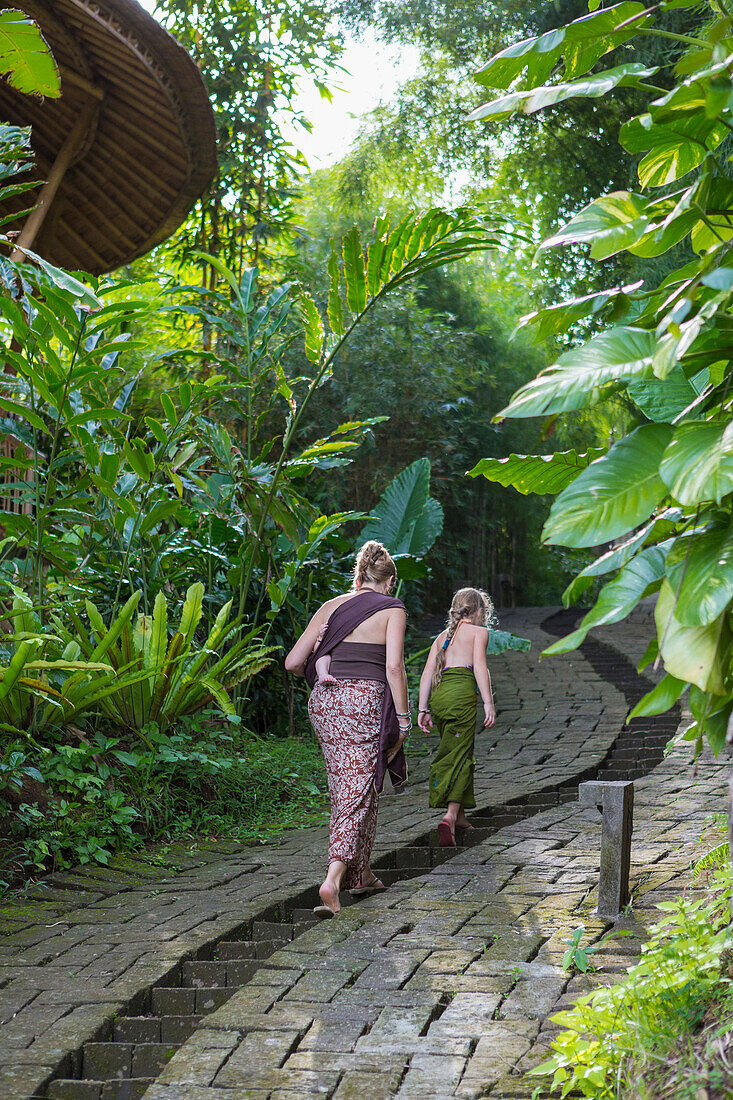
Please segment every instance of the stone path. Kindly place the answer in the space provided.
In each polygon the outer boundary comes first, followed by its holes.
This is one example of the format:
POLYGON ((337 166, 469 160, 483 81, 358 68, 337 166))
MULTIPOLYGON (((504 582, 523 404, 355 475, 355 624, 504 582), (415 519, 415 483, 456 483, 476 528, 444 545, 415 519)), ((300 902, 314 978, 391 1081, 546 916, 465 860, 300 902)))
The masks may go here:
MULTIPOLYGON (((426 808, 425 761, 413 770, 413 786, 403 796, 386 796, 380 809, 378 862, 393 885, 386 895, 350 907, 335 921, 302 932, 297 910, 312 905, 325 851, 325 829, 304 830, 275 845, 255 849, 223 844, 176 850, 177 874, 141 857, 52 877, 32 897, 2 907, 7 933, 0 942, 0 1080, 10 1100, 43 1095, 79 1100, 120 1100, 140 1095, 162 1067, 162 1073, 146 1094, 149 1100, 220 1100, 224 1097, 370 1096, 530 1095, 508 1070, 535 1057, 550 1032, 543 1020, 566 990, 568 977, 559 967, 563 936, 582 919, 595 937, 606 927, 590 917, 597 874, 599 821, 576 803, 574 784, 603 767, 629 708, 623 690, 603 681, 604 647, 538 664, 547 611, 535 610, 502 624, 533 638, 534 653, 505 655, 491 664, 501 717, 477 744, 478 843, 450 857, 429 843, 434 816, 426 808), (81 1084, 80 1075, 108 1084, 81 1084)), ((690 856, 682 846, 699 837, 705 812, 723 807, 722 765, 704 762, 690 798, 691 772, 676 755, 637 784, 636 911, 678 884, 690 856)), ((628 766, 659 747, 637 734, 628 766)), ((624 648, 638 647, 626 630, 624 648)))

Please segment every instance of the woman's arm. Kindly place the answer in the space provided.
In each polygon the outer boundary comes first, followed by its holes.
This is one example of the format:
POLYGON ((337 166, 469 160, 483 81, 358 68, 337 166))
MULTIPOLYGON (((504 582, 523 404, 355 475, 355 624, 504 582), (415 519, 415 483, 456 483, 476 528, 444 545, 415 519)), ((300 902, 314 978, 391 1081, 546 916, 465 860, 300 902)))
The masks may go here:
POLYGON ((474 636, 473 653, 474 675, 483 701, 485 717, 484 726, 489 728, 495 724, 496 716, 489 673, 486 658, 486 649, 488 641, 488 629, 481 627, 476 627, 474 636))
POLYGON ((303 675, 306 661, 312 652, 318 639, 321 628, 328 618, 328 607, 325 603, 314 615, 303 633, 285 658, 285 669, 296 675, 303 675))
MULTIPOLYGON (((406 673, 404 663, 404 638, 406 622, 406 613, 398 608, 389 613, 386 634, 386 674, 397 714, 407 714, 409 708, 406 673)), ((399 740, 390 752, 388 762, 392 759, 400 749, 409 730, 410 722, 405 718, 397 718, 402 731, 399 740)))
POLYGON ((423 672, 420 679, 418 725, 425 733, 429 733, 433 726, 432 720, 429 710, 429 702, 432 686, 432 681, 435 671, 437 655, 437 638, 431 647, 423 672))

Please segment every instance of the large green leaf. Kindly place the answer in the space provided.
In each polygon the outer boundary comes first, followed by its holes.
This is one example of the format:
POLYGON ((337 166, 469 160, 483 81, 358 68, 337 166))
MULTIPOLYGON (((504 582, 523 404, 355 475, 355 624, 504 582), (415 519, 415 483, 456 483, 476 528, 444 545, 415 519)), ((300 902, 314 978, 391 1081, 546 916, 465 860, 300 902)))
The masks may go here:
POLYGON ((595 259, 604 259, 634 244, 642 238, 649 227, 650 221, 647 211, 650 202, 642 195, 626 191, 611 192, 595 200, 584 208, 561 229, 543 242, 539 248, 544 249, 575 243, 591 243, 591 256, 595 259))
POLYGON ((629 721, 637 717, 656 715, 667 711, 674 705, 683 693, 687 686, 686 682, 675 677, 668 673, 663 678, 650 692, 646 693, 630 712, 627 719, 629 721))
POLYGON ((619 299, 623 303, 628 295, 639 289, 643 284, 642 280, 622 287, 618 287, 572 299, 538 310, 533 311, 520 318, 517 329, 530 328, 533 341, 539 344, 549 337, 560 334, 568 329, 579 320, 597 315, 609 305, 619 306, 619 299))
POLYGON ((523 455, 513 454, 505 458, 484 458, 468 474, 473 477, 481 475, 491 481, 514 488, 525 495, 531 493, 558 493, 573 481, 583 469, 605 452, 602 448, 596 448, 580 454, 573 450, 546 455, 523 455))
POLYGON ((431 467, 427 457, 417 460, 400 472, 386 489, 359 537, 361 542, 373 539, 383 542, 392 554, 406 553, 422 558, 430 549, 442 531, 443 513, 439 502, 429 496, 431 467))
POLYGON ((646 548, 629 561, 621 570, 616 578, 601 589, 596 604, 584 617, 579 627, 569 635, 552 644, 543 652, 548 655, 569 652, 582 643, 590 630, 596 627, 617 622, 628 616, 641 599, 653 592, 664 576, 666 555, 669 547, 669 542, 646 548))
POLYGON ((596 460, 573 481, 556 500, 543 530, 543 542, 575 547, 594 546, 620 537, 647 519, 666 494, 666 488, 657 470, 673 430, 668 425, 649 424, 638 428, 615 444, 608 454, 596 460))
POLYGON ((561 55, 566 53, 566 68, 569 76, 577 76, 588 70, 605 53, 626 41, 636 33, 639 23, 648 17, 643 4, 626 1, 584 16, 567 25, 515 43, 499 52, 475 74, 475 79, 481 84, 495 88, 508 88, 526 68, 529 87, 536 87, 547 79, 561 55))
POLYGON ((651 377, 653 356, 656 348, 655 333, 639 328, 618 327, 601 334, 582 346, 571 350, 562 355, 559 360, 517 391, 508 406, 498 414, 497 418, 539 416, 580 409, 596 403, 616 384, 639 378, 651 377))
POLYGON ((61 93, 60 76, 54 59, 38 27, 24 12, 13 9, 0 10, 0 72, 6 75, 9 83, 21 92, 49 97, 58 97, 61 93))
POLYGON ((667 578, 677 597, 675 616, 683 625, 692 626, 708 625, 720 616, 733 598, 733 528, 728 517, 721 517, 706 529, 677 540, 667 560, 667 578))
POLYGON ((728 129, 716 119, 707 119, 703 113, 693 112, 688 116, 681 115, 673 120, 657 123, 651 114, 641 115, 629 121, 621 128, 620 141, 631 154, 649 150, 637 167, 641 186, 660 186, 674 182, 701 164, 708 151, 717 147, 726 135, 728 129))
POLYGON ((511 651, 528 652, 531 648, 531 640, 513 634, 509 632, 490 627, 486 652, 488 656, 498 655, 504 652, 511 651))
POLYGON ((468 121, 489 120, 500 121, 518 113, 529 115, 550 106, 554 106, 571 98, 600 98, 616 87, 636 86, 647 77, 654 75, 656 68, 647 68, 639 63, 630 62, 576 81, 564 82, 510 93, 481 106, 469 114, 468 121))
POLYGON ((662 584, 655 609, 655 617, 660 651, 667 672, 678 679, 695 684, 703 690, 721 694, 723 690, 720 644, 724 623, 724 616, 720 616, 715 622, 704 626, 687 626, 679 622, 675 614, 675 593, 666 579, 662 584))
POLYGON ((733 491, 733 423, 724 424, 718 421, 694 421, 680 425, 665 452, 660 467, 660 474, 673 497, 683 505, 692 505, 709 500, 720 502, 724 496, 733 491))
POLYGON ((695 401, 709 380, 709 371, 705 369, 688 380, 681 367, 677 365, 663 380, 656 377, 629 384, 627 388, 628 394, 645 415, 651 420, 659 422, 671 422, 695 401))

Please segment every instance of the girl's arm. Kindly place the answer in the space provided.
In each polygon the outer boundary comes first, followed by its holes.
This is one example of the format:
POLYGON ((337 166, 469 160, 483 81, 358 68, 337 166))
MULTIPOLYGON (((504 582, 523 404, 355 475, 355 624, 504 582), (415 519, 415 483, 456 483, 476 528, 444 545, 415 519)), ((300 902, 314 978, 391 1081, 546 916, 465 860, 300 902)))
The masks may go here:
POLYGON ((473 649, 474 674, 484 705, 484 727, 489 728, 495 724, 496 716, 490 679, 486 658, 486 649, 488 641, 488 630, 478 626, 475 630, 473 649))
MULTIPOLYGON (((404 638, 406 622, 406 613, 400 609, 396 609, 389 614, 386 633, 386 676, 397 714, 408 714, 408 697, 406 673, 404 663, 404 638)), ((409 730, 409 721, 399 717, 398 722, 403 732, 388 757, 389 762, 400 749, 409 730)))
POLYGON ((296 675, 303 675, 306 661, 312 652, 318 639, 321 628, 328 618, 328 610, 327 605, 323 605, 314 615, 303 633, 285 658, 285 669, 296 675))
POLYGON ((433 726, 432 719, 428 708, 432 685, 432 681, 435 671, 437 652, 437 638, 431 647, 420 681, 418 725, 425 733, 429 733, 433 726))

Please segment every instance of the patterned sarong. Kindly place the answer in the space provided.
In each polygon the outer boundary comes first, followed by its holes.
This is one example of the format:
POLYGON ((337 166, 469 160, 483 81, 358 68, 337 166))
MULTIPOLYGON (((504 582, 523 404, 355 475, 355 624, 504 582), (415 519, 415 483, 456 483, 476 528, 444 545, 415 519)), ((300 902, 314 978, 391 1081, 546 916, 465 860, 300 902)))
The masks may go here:
POLYGON ((463 666, 443 670, 441 682, 433 689, 430 699, 431 714, 441 738, 437 754, 431 765, 429 787, 429 803, 431 807, 445 807, 450 802, 459 802, 466 808, 475 808, 474 785, 474 742, 477 717, 477 703, 476 684, 473 671, 463 666))
POLYGON ((308 712, 325 760, 331 804, 329 863, 339 859, 347 865, 341 888, 350 889, 358 885, 369 862, 376 831, 378 799, 374 781, 376 759, 379 749, 381 716, 385 685, 374 680, 348 679, 335 684, 316 684, 309 699, 308 712))

